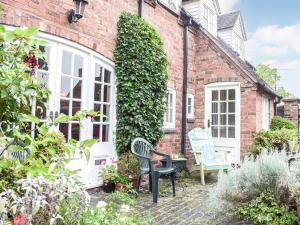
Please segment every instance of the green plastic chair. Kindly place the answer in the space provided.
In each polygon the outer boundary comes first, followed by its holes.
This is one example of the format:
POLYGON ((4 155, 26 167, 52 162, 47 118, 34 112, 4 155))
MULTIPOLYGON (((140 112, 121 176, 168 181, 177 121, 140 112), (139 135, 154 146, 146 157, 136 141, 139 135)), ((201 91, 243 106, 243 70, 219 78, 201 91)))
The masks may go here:
POLYGON ((173 191, 173 195, 175 198, 175 171, 173 167, 172 168, 172 163, 170 155, 164 154, 156 150, 149 142, 142 138, 135 138, 131 145, 131 149, 132 153, 136 156, 139 162, 139 175, 137 191, 139 191, 141 180, 142 175, 149 174, 149 188, 152 193, 153 197, 153 202, 157 204, 158 198, 158 180, 161 175, 170 175, 171 177, 173 191), (165 167, 158 168, 154 167, 152 160, 151 162, 151 158, 154 154, 165 157, 167 162, 165 167))
POLYGON ((189 138, 193 153, 195 158, 196 164, 193 170, 197 170, 200 166, 201 185, 205 185, 205 181, 204 174, 206 172, 210 172, 226 171, 229 169, 230 163, 228 160, 228 156, 231 152, 227 150, 216 150, 213 142, 211 134, 206 130, 199 128, 195 128, 188 133, 189 138), (216 153, 221 151, 224 155, 223 159, 220 159, 216 153))

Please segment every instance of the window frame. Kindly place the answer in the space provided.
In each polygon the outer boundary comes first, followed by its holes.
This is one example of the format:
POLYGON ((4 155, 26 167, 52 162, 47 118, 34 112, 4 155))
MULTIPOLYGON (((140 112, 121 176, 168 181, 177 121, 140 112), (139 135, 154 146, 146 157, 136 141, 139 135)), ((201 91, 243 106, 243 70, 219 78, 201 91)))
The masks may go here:
POLYGON ((268 97, 264 96, 262 98, 262 129, 267 130, 271 129, 270 128, 270 99, 268 97))
POLYGON ((194 119, 194 95, 189 93, 188 92, 187 96, 186 115, 187 119, 194 119), (187 100, 191 99, 191 105, 189 105, 189 101, 187 100), (191 111, 189 114, 189 107, 191 107, 191 111))
POLYGON ((164 117, 164 126, 162 126, 166 129, 175 129, 176 127, 176 90, 171 88, 168 88, 167 103, 166 111, 164 117), (169 114, 166 113, 170 111, 168 110, 173 110, 172 117, 173 118, 167 118, 169 114), (171 108, 169 103, 170 99, 170 94, 172 94, 172 104, 171 108), (168 119, 171 119, 171 122, 167 122, 168 119))
POLYGON ((202 24, 205 29, 211 33, 214 33, 215 27, 214 17, 215 15, 213 11, 213 10, 209 9, 211 8, 209 7, 205 4, 203 4, 203 12, 202 19, 203 23, 202 24))

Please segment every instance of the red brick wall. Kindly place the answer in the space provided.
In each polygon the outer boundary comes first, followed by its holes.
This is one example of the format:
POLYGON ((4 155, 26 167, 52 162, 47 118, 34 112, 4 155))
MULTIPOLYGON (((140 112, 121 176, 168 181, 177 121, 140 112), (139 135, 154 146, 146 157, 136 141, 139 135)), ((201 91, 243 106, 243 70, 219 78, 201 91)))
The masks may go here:
MULTIPOLYGON (((0 0, 4 9, 3 13, 0 16, 0 23, 17 26, 34 26, 39 27, 41 31, 65 38, 83 45, 96 51, 112 61, 117 32, 117 23, 119 16, 122 11, 128 11, 136 14, 138 10, 138 0, 104 0, 90 1, 90 3, 86 8, 84 17, 77 24, 69 24, 66 15, 68 10, 72 8, 72 0, 0 0)), ((220 53, 211 41, 208 40, 202 32, 197 32, 193 29, 189 34, 189 63, 188 86, 189 93, 194 94, 195 98, 195 120, 188 122, 188 131, 195 127, 203 127, 205 106, 204 101, 204 88, 207 83, 234 81, 241 83, 241 149, 244 152, 250 149, 251 139, 252 133, 257 131, 259 122, 258 117, 259 107, 261 99, 259 98, 256 85, 241 71, 229 60, 220 53)), ((155 8, 145 3, 144 16, 147 21, 153 25, 163 39, 168 58, 168 73, 169 79, 168 83, 169 87, 176 89, 176 131, 170 134, 165 134, 159 145, 163 149, 167 152, 172 153, 176 153, 180 152, 182 94, 183 57, 183 28, 179 19, 158 4, 155 8)))
POLYGON ((284 118, 291 120, 296 126, 297 128, 298 126, 298 105, 300 104, 300 100, 299 99, 291 100, 293 99, 284 101, 284 118))

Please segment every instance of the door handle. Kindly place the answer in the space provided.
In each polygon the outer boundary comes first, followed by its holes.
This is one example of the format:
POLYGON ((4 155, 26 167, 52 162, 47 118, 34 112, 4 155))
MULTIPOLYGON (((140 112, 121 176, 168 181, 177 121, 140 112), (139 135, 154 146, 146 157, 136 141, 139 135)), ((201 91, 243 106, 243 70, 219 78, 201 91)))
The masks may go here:
POLYGON ((209 118, 207 124, 208 128, 210 128, 210 120, 209 118))

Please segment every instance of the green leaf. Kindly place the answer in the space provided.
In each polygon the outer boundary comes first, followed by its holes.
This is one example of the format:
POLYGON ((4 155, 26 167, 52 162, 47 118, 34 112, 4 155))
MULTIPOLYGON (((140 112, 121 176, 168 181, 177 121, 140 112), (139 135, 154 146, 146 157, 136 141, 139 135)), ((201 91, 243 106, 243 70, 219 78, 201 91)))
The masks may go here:
POLYGON ((23 148, 20 146, 16 145, 12 145, 8 147, 8 151, 13 152, 18 152, 23 151, 23 148))
POLYGON ((57 164, 58 163, 51 163, 48 170, 48 172, 50 175, 55 168, 57 164))
POLYGON ((22 114, 20 120, 24 122, 33 122, 37 124, 41 122, 40 119, 35 116, 31 114, 27 114, 26 116, 26 114, 22 114))
POLYGON ((43 135, 46 135, 48 131, 48 127, 47 126, 43 124, 43 125, 38 128, 38 132, 43 135))
POLYGON ((56 119, 54 119, 53 123, 54 125, 58 125, 60 123, 64 123, 69 121, 72 120, 72 117, 68 116, 64 114, 60 114, 56 119))
POLYGON ((38 28, 34 27, 30 27, 24 30, 24 35, 27 36, 33 36, 37 34, 38 32, 38 28))
POLYGON ((5 27, 2 25, 0 25, 0 33, 4 33, 5 31, 5 27))
POLYGON ((83 152, 87 161, 88 163, 90 159, 90 150, 86 148, 84 150, 83 148, 83 152))
POLYGON ((93 146, 93 145, 98 141, 94 139, 89 139, 85 140, 80 143, 80 147, 83 148, 89 148, 93 146))

